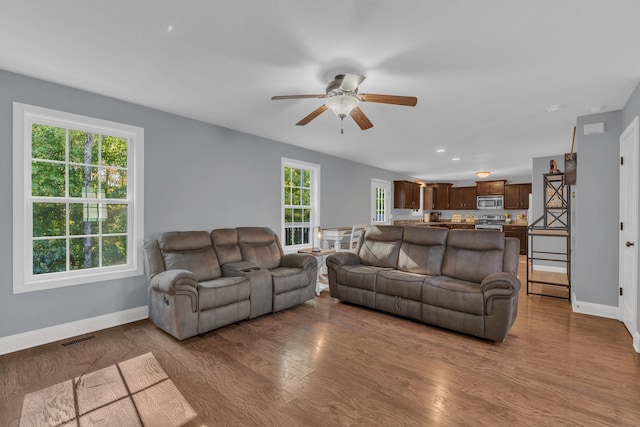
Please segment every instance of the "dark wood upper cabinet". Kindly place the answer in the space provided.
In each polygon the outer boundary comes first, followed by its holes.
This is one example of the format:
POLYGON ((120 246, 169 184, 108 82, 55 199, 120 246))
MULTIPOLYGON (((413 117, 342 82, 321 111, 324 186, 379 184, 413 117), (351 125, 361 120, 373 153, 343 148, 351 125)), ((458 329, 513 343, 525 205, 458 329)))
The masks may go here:
POLYGON ((477 187, 477 196, 492 195, 504 195, 505 184, 506 180, 496 180, 492 181, 476 181, 477 187))
POLYGON ((531 183, 525 183, 523 184, 517 184, 505 185, 504 190, 504 209, 529 209, 529 195, 531 192, 532 187, 531 183))
POLYGON ((435 209, 435 200, 436 184, 427 184, 425 188, 424 187, 423 208, 425 210, 431 210, 435 209))
POLYGON ((432 183, 426 185, 424 197, 423 209, 428 210, 445 210, 450 209, 450 192, 452 185, 451 183, 432 183))
POLYGON ((409 181, 394 181, 394 208, 401 209, 420 209, 420 189, 421 187, 418 183, 409 181))
POLYGON ((476 209, 476 186, 471 186, 469 187, 452 187, 450 190, 450 198, 449 209, 455 210, 468 209, 476 209))

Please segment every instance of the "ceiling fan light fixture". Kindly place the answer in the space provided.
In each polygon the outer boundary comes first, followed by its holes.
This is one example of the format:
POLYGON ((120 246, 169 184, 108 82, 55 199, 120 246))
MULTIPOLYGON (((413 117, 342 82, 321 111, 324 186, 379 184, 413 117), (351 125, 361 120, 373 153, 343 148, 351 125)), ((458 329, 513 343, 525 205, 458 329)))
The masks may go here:
POLYGON ((335 113, 338 117, 343 118, 350 114, 353 109, 359 106, 359 100, 354 96, 341 94, 339 95, 330 96, 325 103, 326 106, 335 113))
POLYGON ((485 178, 489 176, 490 174, 490 172, 488 171, 479 171, 475 173, 477 177, 481 178, 485 178))

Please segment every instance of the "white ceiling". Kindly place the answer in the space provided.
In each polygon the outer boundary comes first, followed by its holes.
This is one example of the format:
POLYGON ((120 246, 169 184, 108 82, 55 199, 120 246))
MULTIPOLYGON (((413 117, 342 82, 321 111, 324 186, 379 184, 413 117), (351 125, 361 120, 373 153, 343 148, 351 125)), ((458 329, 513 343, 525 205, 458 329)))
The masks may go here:
POLYGON ((530 175, 533 157, 561 154, 569 151, 576 116, 621 109, 640 79, 640 0, 447 0, 326 0, 322 1, 280 0, 185 1, 171 0, 0 0, 0 68, 67 85, 424 179, 435 180, 473 181, 475 170, 490 170, 495 178, 530 175), (318 99, 270 101, 272 95, 323 93, 327 82, 343 71, 366 75, 359 92, 418 96, 416 108, 369 103, 360 106, 375 126, 364 132, 348 117, 341 136, 339 119, 328 110, 305 127, 293 125, 323 103, 318 99), (546 107, 560 104, 561 110, 548 114, 546 107))

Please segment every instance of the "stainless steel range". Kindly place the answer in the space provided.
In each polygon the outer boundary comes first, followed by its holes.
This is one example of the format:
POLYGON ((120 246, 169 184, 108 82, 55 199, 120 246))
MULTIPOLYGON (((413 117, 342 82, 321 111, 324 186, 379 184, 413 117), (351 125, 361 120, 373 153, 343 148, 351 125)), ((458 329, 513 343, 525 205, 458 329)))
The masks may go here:
POLYGON ((505 215, 481 215, 477 217, 476 221, 475 230, 481 229, 485 229, 496 230, 502 231, 503 227, 502 226, 505 220, 505 215))

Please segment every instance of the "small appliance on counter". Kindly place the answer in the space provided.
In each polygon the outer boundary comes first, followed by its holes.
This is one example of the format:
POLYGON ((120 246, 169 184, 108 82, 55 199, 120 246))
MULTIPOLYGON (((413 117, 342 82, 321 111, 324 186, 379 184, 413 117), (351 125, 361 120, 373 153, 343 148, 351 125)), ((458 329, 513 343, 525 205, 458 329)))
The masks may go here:
MULTIPOLYGON (((441 212, 430 212, 428 215, 428 221, 426 222, 439 222, 441 218, 441 212)), ((425 214, 425 220, 427 219, 425 214)))

